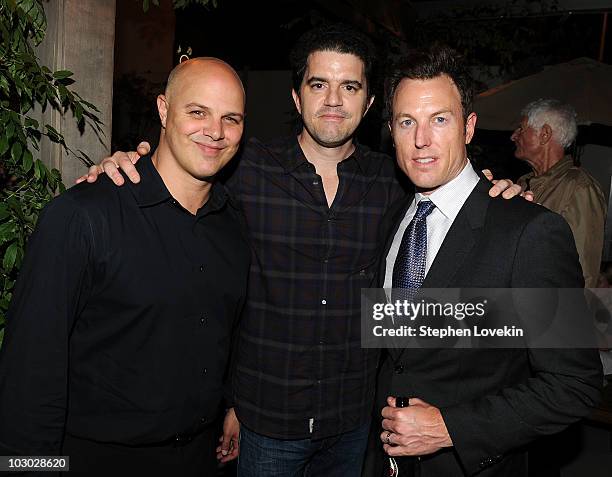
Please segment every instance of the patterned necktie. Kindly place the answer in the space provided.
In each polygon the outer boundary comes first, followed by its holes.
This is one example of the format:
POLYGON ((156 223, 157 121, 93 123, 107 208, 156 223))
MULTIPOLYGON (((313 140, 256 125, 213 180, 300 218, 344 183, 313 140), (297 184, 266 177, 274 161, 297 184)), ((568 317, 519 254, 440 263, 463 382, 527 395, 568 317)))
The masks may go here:
POLYGON ((394 266, 393 270, 392 283, 392 288, 399 288, 418 289, 422 284, 425 278, 427 247, 427 230, 426 217, 435 209, 435 205, 430 200, 423 200, 419 202, 416 213, 404 233, 402 239, 394 266))

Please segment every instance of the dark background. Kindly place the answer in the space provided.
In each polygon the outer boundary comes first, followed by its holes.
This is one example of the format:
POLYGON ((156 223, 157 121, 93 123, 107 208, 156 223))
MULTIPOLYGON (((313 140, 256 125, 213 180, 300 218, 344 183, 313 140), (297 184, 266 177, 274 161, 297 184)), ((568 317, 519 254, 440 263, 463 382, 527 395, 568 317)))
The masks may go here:
MULTIPOLYGON (((488 2, 412 0, 369 1, 357 0, 308 1, 288 0, 269 2, 218 0, 218 7, 198 5, 175 11, 168 0, 144 13, 141 0, 124 0, 117 3, 112 150, 133 149, 141 139, 157 142, 158 126, 154 97, 161 91, 168 72, 190 47, 191 56, 217 56, 231 63, 242 77, 247 89, 247 119, 244 139, 253 136, 265 139, 296 132, 297 120, 290 94, 289 51, 298 36, 311 27, 326 22, 344 21, 368 34, 379 49, 379 77, 383 77, 385 68, 408 48, 424 46, 432 40, 447 43, 462 52, 474 68, 479 91, 541 70, 543 66, 562 62, 583 56, 599 59, 603 14, 607 9, 565 10, 559 1, 500 0, 488 2)), ((510 131, 487 131, 479 130, 470 149, 470 156, 477 166, 491 168, 497 177, 517 178, 529 168, 513 158, 513 147, 509 139, 510 131)), ((372 147, 391 153, 382 117, 382 90, 378 88, 378 100, 359 129, 358 140, 372 147)), ((597 126, 582 129, 577 143, 611 145, 612 134, 609 128, 597 126)), ((603 61, 609 63, 612 58, 612 34, 606 34, 603 61)))

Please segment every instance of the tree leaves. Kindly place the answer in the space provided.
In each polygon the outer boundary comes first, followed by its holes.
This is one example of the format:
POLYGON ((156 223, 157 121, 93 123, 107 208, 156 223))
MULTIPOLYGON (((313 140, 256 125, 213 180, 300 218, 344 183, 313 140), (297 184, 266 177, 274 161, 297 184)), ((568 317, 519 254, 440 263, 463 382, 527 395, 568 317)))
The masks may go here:
MULTIPOLYGON (((191 5, 199 5, 207 7, 211 4, 215 9, 218 5, 218 0, 173 0, 173 5, 174 9, 183 9, 191 5)), ((143 11, 146 13, 149 9, 151 4, 159 7, 159 0, 143 0, 143 11)))
POLYGON ((3 156, 8 149, 9 147, 8 137, 6 135, 2 135, 1 137, 0 135, 0 156, 3 156))
POLYGON ((2 203, 1 205, 0 203, 0 220, 2 220, 8 217, 10 214, 8 210, 8 206, 6 204, 2 203))
POLYGON ((63 135, 58 132, 53 126, 46 124, 45 125, 46 132, 45 135, 53 142, 62 145, 66 150, 67 148, 63 135))
POLYGON ((38 111, 50 108, 57 110, 64 117, 72 114, 81 130, 89 126, 99 135, 102 130, 97 108, 69 88, 74 83, 73 72, 66 70, 51 71, 47 66, 39 64, 34 48, 45 37, 46 23, 42 0, 0 0, 0 178, 2 182, 0 196, 0 336, 4 327, 4 316, 9 304, 28 238, 34 229, 39 213, 54 194, 65 190, 59 171, 55 169, 49 170, 40 159, 39 142, 43 135, 83 161, 83 154, 74 152, 68 147, 60 129, 30 117, 34 107, 38 111))
POLYGON ((143 0, 143 10, 145 13, 149 10, 150 6, 150 3, 152 3, 156 6, 159 6, 159 0, 143 0))
POLYGON ((35 45, 37 45, 44 39, 46 28, 46 18, 42 4, 36 0, 19 0, 15 2, 17 8, 21 10, 28 19, 31 27, 31 36, 35 45))
POLYGON ((13 160, 13 161, 18 162, 21 158, 22 150, 23 150, 22 146, 19 142, 15 142, 12 147, 11 150, 11 156, 13 160))
POLYGON ((73 75, 74 74, 70 71, 66 70, 58 70, 60 71, 56 71, 53 73, 53 77, 56 79, 64 79, 69 77, 73 75))
POLYGON ((11 272, 15 264, 17 256, 18 250, 18 245, 17 241, 13 241, 8 247, 5 252, 2 264, 3 268, 6 272, 11 272))
POLYGON ((33 163, 33 158, 32 153, 28 150, 26 150, 23 155, 22 161, 22 165, 25 172, 29 172, 32 167, 33 163))

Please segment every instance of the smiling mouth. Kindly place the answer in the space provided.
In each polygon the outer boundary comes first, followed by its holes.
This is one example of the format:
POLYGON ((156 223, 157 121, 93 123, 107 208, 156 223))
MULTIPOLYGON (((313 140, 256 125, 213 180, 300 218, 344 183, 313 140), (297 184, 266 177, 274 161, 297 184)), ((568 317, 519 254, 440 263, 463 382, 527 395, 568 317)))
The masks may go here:
POLYGON ((199 147, 200 150, 209 155, 215 155, 222 151, 222 147, 213 146, 201 143, 196 142, 195 144, 199 147))
POLYGON ((424 157, 422 158, 415 158, 412 160, 418 164, 423 165, 433 164, 432 163, 436 162, 436 158, 432 157, 424 157))

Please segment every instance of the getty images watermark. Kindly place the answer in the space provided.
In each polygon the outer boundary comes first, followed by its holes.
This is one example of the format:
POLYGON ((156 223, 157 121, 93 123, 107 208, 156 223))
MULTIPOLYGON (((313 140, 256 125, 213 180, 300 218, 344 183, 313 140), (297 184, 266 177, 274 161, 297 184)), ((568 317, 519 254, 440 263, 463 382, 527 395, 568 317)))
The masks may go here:
POLYGON ((370 348, 593 348, 612 348, 612 289, 598 289, 594 290, 576 289, 525 288, 481 289, 446 288, 442 289, 422 289, 415 291, 400 289, 362 289, 362 346, 370 348))
POLYGON ((415 327, 412 323, 419 319, 432 318, 448 318, 458 320, 463 320, 467 318, 481 318, 485 316, 487 300, 474 303, 444 303, 428 302, 423 299, 417 302, 407 299, 396 299, 392 303, 373 303, 372 308, 372 318, 376 321, 381 321, 388 317, 395 326, 396 321, 410 321, 411 325, 401 324, 399 326, 387 327, 385 323, 380 323, 373 326, 372 332, 376 337, 393 336, 425 337, 470 336, 523 336, 524 330, 515 326, 499 328, 488 328, 479 324, 474 324, 471 328, 450 326, 440 327, 437 322, 435 327, 431 324, 421 324, 415 327))

